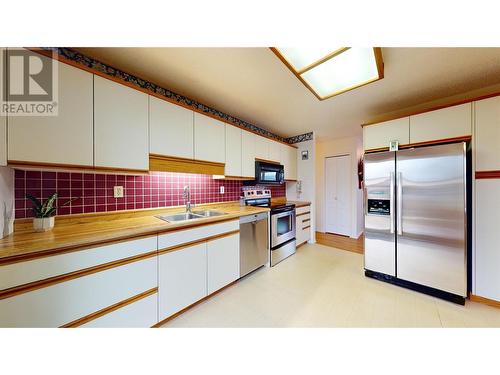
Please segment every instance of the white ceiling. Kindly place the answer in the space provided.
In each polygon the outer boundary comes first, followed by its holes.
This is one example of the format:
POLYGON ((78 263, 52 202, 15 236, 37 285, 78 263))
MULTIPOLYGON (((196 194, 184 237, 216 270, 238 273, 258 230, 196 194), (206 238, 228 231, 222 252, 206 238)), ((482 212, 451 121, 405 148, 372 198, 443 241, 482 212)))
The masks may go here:
POLYGON ((343 137, 360 134, 360 125, 384 114, 415 106, 431 101, 500 83, 500 48, 382 48, 385 76, 382 80, 326 100, 321 102, 300 82, 268 48, 77 48, 81 52, 127 72, 153 82, 161 86, 285 137, 314 131, 319 138, 343 137))

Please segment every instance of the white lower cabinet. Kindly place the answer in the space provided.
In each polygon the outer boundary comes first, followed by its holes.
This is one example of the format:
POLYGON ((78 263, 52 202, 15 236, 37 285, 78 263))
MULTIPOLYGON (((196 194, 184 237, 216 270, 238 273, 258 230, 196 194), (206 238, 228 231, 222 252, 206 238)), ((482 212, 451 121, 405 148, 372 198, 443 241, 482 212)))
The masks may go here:
POLYGON ((500 199, 499 195, 500 187, 500 180, 496 179, 481 179, 475 181, 476 188, 475 189, 476 202, 475 211, 475 294, 487 298, 500 301, 500 224, 500 199))
POLYGON ((142 328, 151 327, 159 321, 157 317, 158 311, 157 307, 158 297, 157 292, 133 303, 124 306, 98 318, 90 321, 80 326, 84 328, 142 328))
POLYGON ((205 241, 203 243, 181 249, 168 252, 159 256, 159 319, 160 321, 174 314, 201 299, 207 295, 207 246, 205 241))
POLYGON ((311 236, 311 225, 310 206, 301 207, 296 209, 296 245, 300 245, 310 240, 311 236))
POLYGON ((208 295, 231 283, 239 278, 240 257, 239 252, 239 233, 207 242, 207 265, 208 295))
POLYGON ((59 327, 138 295, 157 286, 157 256, 145 259, 84 276, 0 300, 0 327, 59 327))

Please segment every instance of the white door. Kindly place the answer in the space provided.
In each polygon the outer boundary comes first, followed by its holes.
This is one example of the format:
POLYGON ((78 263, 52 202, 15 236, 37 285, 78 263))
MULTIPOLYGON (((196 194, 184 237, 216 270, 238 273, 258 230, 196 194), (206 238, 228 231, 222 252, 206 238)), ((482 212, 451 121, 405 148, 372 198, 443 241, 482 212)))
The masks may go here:
POLYGON ((343 156, 329 157, 325 159, 325 183, 326 227, 325 225, 326 232, 349 236, 351 232, 351 199, 350 192, 351 184, 350 155, 341 155, 343 156))

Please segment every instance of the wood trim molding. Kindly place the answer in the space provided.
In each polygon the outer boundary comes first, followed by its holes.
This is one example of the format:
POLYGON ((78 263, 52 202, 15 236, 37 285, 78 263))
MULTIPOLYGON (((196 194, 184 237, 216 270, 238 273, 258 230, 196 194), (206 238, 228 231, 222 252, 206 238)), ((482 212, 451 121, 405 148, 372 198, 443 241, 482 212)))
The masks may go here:
POLYGON ((302 223, 310 222, 310 218, 306 218, 308 219, 304 219, 303 218, 302 223))
POLYGON ((470 293, 469 299, 472 301, 488 305, 493 307, 500 308, 500 301, 498 301, 483 297, 471 294, 470 293))
POLYGON ((98 318, 108 314, 116 310, 147 297, 157 293, 158 291, 158 286, 149 290, 107 307, 88 315, 73 321, 62 326, 59 328, 75 328, 87 323, 98 318))
POLYGON ((42 162, 28 161, 8 160, 8 166, 15 168, 16 167, 20 169, 25 168, 42 168, 64 170, 70 170, 77 169, 83 171, 99 172, 120 173, 128 173, 136 175, 139 174, 148 174, 149 170, 106 167, 68 164, 48 163, 42 162))
POLYGON ((168 317, 160 321, 151 327, 152 328, 158 328, 169 321, 179 316, 194 307, 214 296, 232 286, 238 282, 240 280, 236 280, 231 283, 212 293, 206 296, 190 305, 168 317))
POLYGON ((298 214, 296 214, 296 218, 297 217, 309 214, 311 213, 310 211, 306 211, 298 214))
POLYGON ((231 180, 249 181, 252 181, 256 179, 253 177, 234 176, 229 175, 225 175, 222 177, 216 179, 226 180, 224 179, 231 180))
POLYGON ((259 158, 255 158, 255 161, 263 162, 277 165, 281 165, 280 162, 275 161, 271 160, 263 159, 259 158))
MULTIPOLYGON (((153 96, 157 98, 193 111, 199 113, 240 129, 294 148, 299 148, 296 146, 272 137, 270 137, 248 129, 244 127, 231 122, 225 119, 192 107, 179 102, 174 99, 169 98, 152 91, 143 88, 114 76, 111 76, 98 70, 90 68, 84 65, 64 57, 56 53, 56 60, 60 62, 96 75, 144 93, 153 96)), ((48 51, 42 48, 31 48, 26 48, 26 49, 50 58, 54 58, 52 51, 48 51)), ((202 104, 200 101, 194 98, 195 101, 202 104)))
POLYGON ((306 230, 306 229, 310 228, 310 224, 309 226, 303 227, 302 230, 306 230))
MULTIPOLYGON (((428 146, 433 145, 452 143, 459 142, 466 142, 471 141, 472 137, 469 135, 462 136, 435 140, 430 141, 420 142, 401 145, 399 147, 401 150, 416 147, 428 146)), ((381 148, 370 149, 363 151, 366 153, 371 153, 385 151, 389 151, 389 147, 385 147, 381 148)))
POLYGON ((149 171, 156 171, 177 172, 186 173, 198 173, 216 175, 224 175, 225 169, 225 164, 221 163, 206 161, 174 157, 155 154, 149 154, 149 171))
POLYGON ((20 285, 6 289, 0 291, 0 300, 39 289, 51 286, 60 283, 69 281, 78 278, 121 266, 153 257, 157 256, 157 250, 149 252, 118 260, 83 269, 56 276, 50 277, 46 279, 36 281, 20 285))
POLYGON ((194 246, 201 243, 205 242, 209 242, 215 240, 227 237, 241 233, 240 232, 240 230, 235 230, 233 231, 224 233, 212 236, 206 237, 192 241, 161 249, 158 251, 158 255, 162 255, 171 252, 181 250, 188 247, 194 246))
POLYGON ((475 174, 475 179, 500 179, 500 170, 494 170, 490 171, 476 171, 475 174))

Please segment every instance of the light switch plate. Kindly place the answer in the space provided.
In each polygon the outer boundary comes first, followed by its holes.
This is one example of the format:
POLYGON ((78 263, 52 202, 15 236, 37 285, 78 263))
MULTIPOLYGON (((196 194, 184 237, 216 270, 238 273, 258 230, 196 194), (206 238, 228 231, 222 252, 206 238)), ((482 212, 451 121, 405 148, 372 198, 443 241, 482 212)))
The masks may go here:
POLYGON ((224 194, 225 191, 224 186, 220 186, 220 194, 224 194))
POLYGON ((122 198, 123 196, 123 186, 114 186, 114 198, 122 198))

